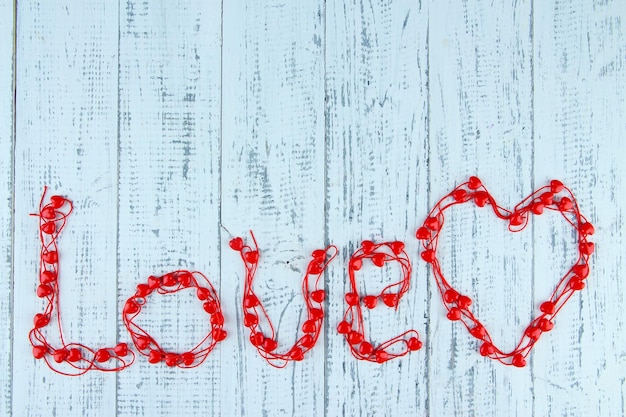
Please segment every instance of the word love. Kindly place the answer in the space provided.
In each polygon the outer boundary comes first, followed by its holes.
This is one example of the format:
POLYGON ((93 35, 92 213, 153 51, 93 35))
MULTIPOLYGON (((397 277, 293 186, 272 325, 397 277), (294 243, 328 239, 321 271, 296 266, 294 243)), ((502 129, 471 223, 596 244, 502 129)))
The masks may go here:
MULTIPOLYGON (((572 192, 559 181, 555 180, 533 192, 511 210, 499 206, 477 177, 471 177, 468 181, 458 186, 436 204, 416 234, 423 247, 421 258, 430 265, 450 321, 460 321, 477 340, 479 353, 508 365, 525 366, 526 358, 541 335, 553 329, 555 317, 575 292, 583 289, 589 273, 589 258, 594 250, 594 244, 586 239, 595 232, 593 226, 581 215, 572 192), (444 214, 449 207, 469 203, 480 207, 490 207, 496 218, 507 222, 510 232, 517 232, 525 228, 531 215, 540 215, 547 210, 558 212, 577 232, 578 258, 559 280, 551 296, 539 306, 539 313, 527 326, 516 348, 510 352, 504 352, 496 347, 486 328, 472 312, 472 298, 458 292, 444 276, 437 253, 438 240, 444 225, 444 214)), ((227 337, 218 293, 203 273, 178 270, 159 277, 151 276, 146 282, 138 284, 135 293, 124 305, 122 319, 138 352, 154 364, 164 362, 167 366, 185 368, 199 366, 218 343, 227 337), (194 290, 206 313, 210 316, 211 331, 189 351, 180 353, 165 351, 154 338, 134 321, 152 294, 171 294, 186 289, 194 290)), ((81 375, 90 370, 121 371, 135 361, 135 354, 126 343, 95 349, 79 343, 67 343, 64 339, 58 305, 59 256, 57 240, 73 209, 72 201, 60 196, 52 196, 45 205, 45 190, 39 208, 41 249, 40 256, 40 282, 36 294, 47 301, 44 311, 34 316, 34 328, 28 333, 35 358, 44 360, 52 370, 64 375, 81 375), (55 308, 61 346, 53 347, 41 331, 51 323, 55 308)), ((344 295, 347 309, 337 328, 338 333, 344 335, 353 356, 360 360, 382 363, 420 349, 422 345, 417 330, 408 330, 376 347, 366 338, 362 307, 373 309, 380 305, 398 309, 401 298, 410 288, 411 264, 402 242, 375 243, 366 240, 351 257, 348 264, 350 291, 344 295), (402 271, 402 279, 385 287, 378 295, 360 295, 357 289, 356 274, 363 266, 364 259, 380 268, 387 262, 398 262, 402 271)), ((291 361, 301 361, 317 342, 323 325, 325 292, 320 285, 322 274, 339 252, 334 245, 313 251, 302 281, 302 292, 308 314, 301 327, 302 335, 287 349, 279 347, 271 320, 252 287, 260 256, 256 239, 252 233, 252 246, 239 237, 230 240, 229 246, 240 254, 245 270, 244 294, 242 302, 244 326, 249 328, 249 341, 269 364, 281 369, 291 361)))

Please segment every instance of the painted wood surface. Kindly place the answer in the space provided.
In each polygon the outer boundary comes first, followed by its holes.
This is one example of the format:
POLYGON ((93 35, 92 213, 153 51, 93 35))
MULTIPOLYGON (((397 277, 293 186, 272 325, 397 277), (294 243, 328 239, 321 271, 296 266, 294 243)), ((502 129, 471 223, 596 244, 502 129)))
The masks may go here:
MULTIPOLYGON (((177 0, 109 2, 104 0, 44 2, 0 0, 0 323, 0 416, 179 416, 212 415, 280 416, 427 415, 437 416, 624 415, 626 398, 625 291, 621 276, 624 249, 626 94, 626 5, 620 0, 477 1, 216 1, 177 0), (523 369, 509 368, 479 356, 477 343, 460 324, 448 322, 429 268, 421 261, 414 233, 438 198, 476 173, 502 205, 511 206, 554 177, 571 186, 583 212, 596 226, 592 274, 585 289, 568 302, 551 333, 543 335, 523 369), (44 186, 74 200, 76 209, 60 239, 62 308, 66 338, 97 347, 130 340, 120 318, 121 307, 140 281, 177 269, 202 270, 219 290, 229 335, 198 369, 184 370, 149 364, 143 356, 120 374, 89 373, 79 378, 60 377, 32 357, 26 333, 43 302, 36 297, 38 248, 36 212, 44 186), (344 314, 348 259, 363 239, 404 241, 413 264, 411 288, 396 311, 380 307, 365 313, 367 337, 378 343, 410 328, 419 331, 425 348, 380 366, 355 360, 335 327, 344 314), (299 333, 305 309, 299 286, 311 251, 334 243, 340 253, 325 275, 326 312, 323 335, 304 361, 275 370, 250 345, 241 312, 244 270, 240 257, 227 246, 235 234, 250 241, 252 229, 262 255, 254 285, 276 327, 279 349, 287 350, 299 333)), ((449 212, 438 252, 449 280, 474 299, 474 309, 500 346, 511 349, 575 253, 575 238, 557 216, 541 215, 523 232, 511 233, 486 211, 464 205, 449 212)), ((201 305, 190 292, 151 297, 141 321, 167 348, 183 351, 210 329, 201 305)), ((362 293, 376 294, 400 273, 394 264, 378 269, 368 265, 356 276, 362 293)))

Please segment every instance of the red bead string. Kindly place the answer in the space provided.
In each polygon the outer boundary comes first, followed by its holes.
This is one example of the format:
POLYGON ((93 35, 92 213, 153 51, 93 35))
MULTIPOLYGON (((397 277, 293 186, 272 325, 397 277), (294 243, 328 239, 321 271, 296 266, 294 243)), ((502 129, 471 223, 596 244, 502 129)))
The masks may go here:
POLYGON ((369 342, 365 340, 365 330, 361 302, 369 309, 373 309, 377 306, 379 297, 385 305, 397 309, 400 299, 409 290, 410 278, 412 269, 408 256, 404 250, 404 244, 398 241, 376 244, 366 239, 352 256, 349 262, 349 274, 351 291, 345 295, 345 300, 348 306, 343 319, 338 325, 337 330, 339 334, 343 334, 347 341, 353 356, 358 359, 372 362, 383 363, 392 359, 403 356, 412 351, 419 350, 422 346, 418 332, 414 330, 407 331, 375 347, 369 342), (370 259, 373 264, 378 267, 383 267, 386 262, 398 262, 402 270, 402 279, 385 287, 381 292, 379 296, 367 295, 361 298, 358 292, 355 273, 363 267, 363 259, 370 259))
POLYGON ((589 273, 589 258, 594 250, 594 243, 587 240, 588 236, 593 235, 594 227, 581 213, 573 193, 558 180, 552 180, 549 185, 543 186, 531 194, 514 207, 512 211, 499 206, 477 177, 470 177, 469 181, 460 185, 441 199, 431 211, 424 223, 417 231, 416 236, 422 243, 424 250, 421 254, 422 259, 430 264, 445 307, 448 311, 447 316, 449 320, 462 322, 472 336, 479 340, 481 355, 497 360, 506 365, 525 366, 526 358, 542 333, 552 330, 556 315, 575 292, 583 289, 589 273), (456 291, 444 277, 437 254, 437 248, 439 235, 444 225, 444 213, 450 206, 472 202, 479 207, 490 206, 497 217, 508 222, 509 231, 518 232, 525 228, 531 215, 540 215, 546 210, 558 211, 568 223, 576 230, 579 256, 575 263, 561 278, 549 299, 539 305, 540 314, 532 320, 514 350, 507 353, 503 352, 495 346, 489 333, 482 323, 473 315, 470 309, 472 302, 471 298, 456 291))
POLYGON ((312 259, 308 264, 302 283, 302 292, 307 310, 307 319, 302 325, 303 334, 285 354, 276 352, 278 346, 274 327, 261 301, 256 295, 252 287, 259 260, 259 252, 257 242, 251 230, 253 246, 246 245, 241 237, 235 237, 229 243, 231 248, 240 253, 245 269, 245 279, 242 305, 244 317, 244 325, 250 329, 250 341, 264 359, 271 365, 277 368, 283 368, 291 361, 302 361, 306 353, 316 344, 322 329, 324 314, 323 304, 326 294, 323 287, 322 275, 329 264, 337 255, 338 251, 334 244, 324 249, 319 249, 312 252, 312 259), (264 332, 261 328, 261 322, 266 322, 270 332, 264 332))
POLYGON ((226 338, 227 332, 223 330, 224 320, 217 292, 206 276, 199 272, 191 272, 184 270, 178 270, 159 277, 150 276, 146 283, 138 284, 136 293, 127 300, 124 307, 122 316, 124 324, 131 335, 133 342, 140 353, 148 358, 149 363, 156 364, 164 361, 167 366, 183 368, 194 368, 203 363, 208 355, 218 343, 226 338), (197 297, 203 304, 203 308, 210 316, 211 330, 198 344, 188 351, 181 354, 164 350, 154 338, 144 329, 135 323, 134 319, 139 315, 149 296, 155 292, 162 295, 175 293, 188 288, 195 288, 197 297), (201 280, 202 286, 197 282, 201 280))
POLYGON ((34 316, 34 327, 29 333, 29 339, 32 346, 33 355, 37 359, 43 359, 52 370, 60 374, 70 376, 76 376, 84 374, 89 370, 110 371, 118 371, 124 369, 133 363, 135 356, 133 352, 129 350, 126 343, 120 343, 113 347, 94 349, 80 343, 67 343, 64 338, 59 305, 59 281, 60 273, 59 254, 57 240, 73 209, 72 202, 64 197, 55 195, 44 206, 44 201, 47 189, 45 188, 40 202, 39 213, 34 215, 40 217, 40 239, 41 243, 40 260, 40 282, 36 292, 39 297, 46 300, 46 305, 43 313, 39 313, 34 316), (48 341, 42 331, 51 321, 56 308, 57 324, 61 346, 56 348, 48 341))

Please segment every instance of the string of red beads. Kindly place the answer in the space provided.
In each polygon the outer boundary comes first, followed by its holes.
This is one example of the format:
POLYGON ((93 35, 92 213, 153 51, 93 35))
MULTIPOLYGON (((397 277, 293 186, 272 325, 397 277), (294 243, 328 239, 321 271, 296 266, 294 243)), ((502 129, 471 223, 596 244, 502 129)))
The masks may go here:
POLYGON ((208 278, 199 272, 191 272, 184 270, 178 270, 164 275, 160 277, 150 276, 146 283, 138 284, 135 294, 126 301, 122 315, 124 324, 129 332, 136 347, 140 353, 148 358, 149 363, 156 364, 164 361, 169 367, 191 368, 199 366, 218 343, 225 339, 228 334, 223 330, 224 318, 222 313, 218 295, 208 278), (188 288, 195 288, 197 297, 203 304, 203 308, 210 316, 211 330, 198 344, 188 351, 181 354, 164 350, 154 338, 149 335, 147 331, 135 323, 134 319, 139 315, 149 296, 155 292, 159 294, 172 294, 188 288), (198 284, 199 279, 203 285, 198 284))
POLYGON ((274 327, 261 301, 255 293, 252 287, 260 256, 256 240, 251 230, 253 246, 246 245, 241 237, 235 237, 229 242, 229 246, 234 250, 240 253, 245 269, 244 293, 242 303, 244 318, 244 325, 250 329, 250 342, 264 359, 271 365, 277 368, 283 368, 291 361, 301 361, 309 350, 314 347, 321 333, 324 315, 323 303, 326 295, 321 278, 327 266, 336 256, 338 252, 337 248, 333 245, 312 252, 312 259, 308 264, 302 283, 302 292, 307 310, 307 318, 302 325, 303 335, 284 353, 275 352, 278 346, 274 327), (267 323, 270 332, 264 332, 261 328, 262 322, 267 323))
POLYGON ((424 250, 421 254, 422 259, 430 264, 449 319, 463 323, 473 337, 479 340, 481 355, 497 360, 504 364, 522 367, 526 365, 526 358, 542 333, 552 330, 556 315, 575 292, 583 289, 589 273, 589 258, 595 248, 594 243, 587 240, 588 236, 593 235, 594 227, 580 212, 573 193, 558 180, 552 180, 549 185, 543 186, 524 199, 510 211, 498 205, 479 178, 472 176, 468 181, 460 185, 440 200, 431 211, 421 227, 416 231, 416 237, 421 240, 424 250), (508 222, 508 229, 515 232, 525 229, 531 215, 540 215, 546 210, 557 211, 576 230, 579 256, 574 264, 561 278, 549 299, 539 305, 540 314, 532 320, 513 351, 506 353, 497 348, 484 325, 473 315, 470 309, 472 302, 471 298, 456 291, 448 282, 444 276, 437 254, 438 239, 444 224, 444 212, 451 206, 472 202, 479 207, 490 206, 497 217, 508 222))
POLYGON ((118 371, 124 369, 133 363, 135 356, 133 352, 129 350, 126 343, 120 343, 113 347, 94 349, 80 343, 67 343, 64 338, 60 311, 58 303, 59 295, 59 279, 60 275, 59 258, 57 239, 66 224, 68 217, 73 210, 72 202, 64 197, 56 195, 51 197, 49 202, 44 205, 44 201, 47 189, 44 189, 39 208, 39 213, 34 215, 40 218, 40 240, 41 244, 40 259, 40 282, 36 291, 38 297, 47 300, 43 313, 39 313, 34 316, 34 327, 29 333, 29 338, 35 359, 43 359, 50 368, 59 374, 71 376, 81 375, 91 370, 108 371, 118 371), (56 348, 47 340, 42 330, 52 322, 56 307, 57 324, 61 346, 56 348), (125 358, 130 355, 129 359, 125 358))
POLYGON ((345 295, 345 300, 348 307, 341 322, 337 326, 338 333, 343 334, 347 341, 353 356, 358 359, 372 362, 383 363, 392 359, 403 356, 412 351, 419 350, 422 346, 418 332, 414 330, 407 331, 375 347, 366 339, 361 302, 369 309, 374 309, 378 304, 379 297, 385 305, 397 309, 400 299, 409 289, 412 268, 408 256, 404 250, 404 244, 398 241, 376 244, 368 240, 364 240, 360 248, 351 257, 349 263, 350 292, 345 295), (355 276, 355 272, 361 270, 363 263, 363 259, 370 259, 373 264, 378 267, 383 267, 386 262, 399 262, 402 272, 402 279, 385 287, 381 292, 379 296, 367 295, 363 297, 359 295, 355 276), (392 291, 397 288, 397 292, 392 291))

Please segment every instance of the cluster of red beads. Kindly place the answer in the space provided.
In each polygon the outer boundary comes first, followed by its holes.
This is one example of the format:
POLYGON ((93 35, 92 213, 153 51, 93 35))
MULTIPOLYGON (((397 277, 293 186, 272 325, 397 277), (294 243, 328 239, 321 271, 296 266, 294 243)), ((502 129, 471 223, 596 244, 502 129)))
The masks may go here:
POLYGON ((134 360, 134 353, 129 351, 126 343, 120 343, 110 348, 93 349, 79 343, 66 343, 63 334, 58 303, 59 287, 59 260, 57 239, 61 231, 65 226, 68 218, 73 209, 72 202, 60 196, 52 196, 48 203, 44 205, 45 189, 37 216, 40 218, 40 239, 42 247, 40 253, 40 283, 36 291, 38 297, 46 300, 46 305, 43 313, 39 313, 34 316, 34 327, 29 333, 29 338, 33 348, 33 354, 36 359, 44 359, 50 368, 63 375, 75 376, 83 374, 90 370, 111 371, 119 371, 131 365, 134 360), (62 347, 54 348, 47 340, 42 331, 51 321, 55 308, 59 335, 62 347))
POLYGON ((227 334, 223 328, 224 320, 218 296, 210 281, 201 272, 191 272, 184 270, 178 270, 159 277, 149 276, 147 283, 138 284, 135 294, 126 301, 123 311, 123 321, 130 334, 135 345, 141 354, 148 358, 149 363, 156 364, 164 361, 168 367, 192 368, 201 365, 208 355, 218 343, 226 338, 227 334), (150 295, 155 292, 159 294, 172 294, 188 288, 195 288, 197 297, 203 304, 203 309, 210 315, 211 331, 192 349, 184 353, 166 352, 145 330, 135 323, 134 319, 138 316, 150 295), (198 280, 202 280, 202 285, 198 284, 198 280))
POLYGON ((451 321, 461 321, 469 331, 472 336, 479 340, 481 355, 497 360, 507 365, 522 367, 526 364, 526 358, 542 333, 550 331, 553 327, 553 319, 575 291, 583 289, 589 272, 589 256, 594 252, 594 244, 586 239, 594 233, 594 227, 580 214, 578 206, 572 192, 558 180, 552 180, 549 185, 540 188, 523 200, 510 211, 499 206, 477 177, 470 177, 469 181, 460 185, 440 200, 431 211, 421 227, 417 230, 416 237, 420 239, 425 250, 421 254, 422 259, 431 265, 444 305, 448 311, 447 316, 451 321), (528 224, 530 215, 540 215, 546 210, 552 210, 560 213, 564 218, 577 232, 578 249, 579 255, 577 261, 561 278, 550 298, 539 306, 540 314, 528 326, 515 349, 511 352, 505 353, 495 346, 487 330, 473 314, 470 309, 472 302, 471 298, 456 291, 448 282, 444 276, 436 252, 440 232, 444 224, 444 213, 450 206, 472 202, 479 207, 491 206, 495 215, 508 223, 509 231, 520 231, 528 224))
POLYGON ((411 266, 408 256, 404 250, 404 244, 398 241, 376 244, 366 239, 361 246, 351 257, 349 264, 350 292, 345 294, 345 300, 348 306, 342 321, 337 326, 338 333, 343 334, 347 341, 353 356, 358 359, 372 362, 383 363, 389 360, 406 355, 408 352, 418 350, 422 347, 418 332, 414 330, 407 331, 375 347, 369 342, 365 340, 365 332, 361 302, 369 309, 373 309, 377 306, 379 297, 385 305, 397 309, 400 299, 409 289, 411 270, 411 266), (373 295, 359 296, 355 275, 363 266, 363 259, 370 259, 373 264, 378 267, 383 267, 386 262, 398 262, 402 270, 402 279, 384 288, 378 296, 373 295))
POLYGON ((328 265, 336 256, 338 252, 337 248, 331 245, 325 249, 320 249, 313 251, 312 258, 307 267, 302 283, 302 292, 307 310, 307 318, 302 325, 303 334, 285 354, 276 352, 278 345, 274 328, 268 315, 263 305, 253 290, 252 287, 259 260, 258 244, 251 231, 254 247, 244 244, 243 238, 235 237, 229 242, 229 246, 234 250, 240 253, 245 269, 245 279, 242 305, 244 318, 244 325, 250 329, 250 342, 270 365, 279 368, 285 367, 289 361, 300 361, 304 359, 304 355, 315 345, 321 332, 324 315, 323 303, 326 295, 325 291, 320 287, 322 274, 328 265), (261 331, 261 322, 267 323, 269 333, 261 331))

